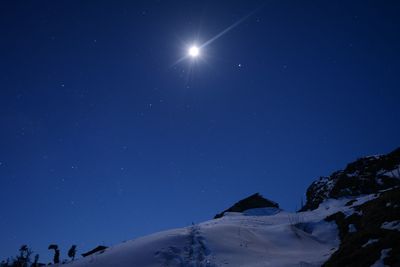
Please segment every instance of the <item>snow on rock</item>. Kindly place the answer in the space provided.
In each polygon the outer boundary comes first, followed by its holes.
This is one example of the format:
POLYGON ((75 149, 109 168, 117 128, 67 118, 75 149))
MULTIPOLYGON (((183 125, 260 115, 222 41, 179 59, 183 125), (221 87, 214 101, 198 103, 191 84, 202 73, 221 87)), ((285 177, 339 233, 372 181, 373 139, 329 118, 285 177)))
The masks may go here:
POLYGON ((400 221, 393 221, 389 222, 384 222, 381 226, 382 229, 393 230, 395 230, 400 231, 400 221))
POLYGON ((387 171, 383 171, 380 173, 382 176, 386 176, 388 177, 400 179, 400 165, 395 168, 395 169, 387 171))
POLYGON ((363 245, 362 246, 363 248, 375 243, 379 241, 379 239, 369 239, 371 240, 367 240, 369 241, 367 242, 363 245))
POLYGON ((390 254, 391 248, 387 249, 383 249, 381 252, 381 256, 379 260, 372 265, 370 266, 373 267, 383 267, 388 266, 383 263, 385 262, 383 262, 386 257, 388 257, 389 252, 390 254))
POLYGON ((371 194, 381 190, 389 189, 395 186, 400 186, 400 147, 387 155, 364 157, 357 160, 347 165, 343 170, 337 171, 328 176, 322 177, 312 183, 308 188, 306 194, 307 199, 306 203, 301 210, 312 210, 317 208, 323 202, 328 199, 335 198, 347 197, 351 196, 356 197, 360 195, 371 194))
POLYGON ((357 232, 357 229, 354 224, 349 224, 348 229, 349 227, 348 232, 351 233, 357 232))

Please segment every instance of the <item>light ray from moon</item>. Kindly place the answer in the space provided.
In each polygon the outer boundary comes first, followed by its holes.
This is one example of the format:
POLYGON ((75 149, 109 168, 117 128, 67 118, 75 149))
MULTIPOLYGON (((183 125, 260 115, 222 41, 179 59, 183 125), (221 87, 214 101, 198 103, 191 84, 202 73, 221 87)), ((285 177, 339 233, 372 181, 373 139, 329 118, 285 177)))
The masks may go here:
POLYGON ((199 57, 201 49, 209 45, 230 31, 235 28, 242 23, 261 9, 264 5, 262 5, 232 24, 222 31, 210 39, 199 46, 194 45, 188 48, 188 54, 184 56, 179 59, 174 63, 170 66, 172 67, 187 59, 188 57, 195 58, 199 57))
POLYGON ((202 48, 210 44, 218 39, 233 29, 239 25, 251 16, 258 11, 261 7, 254 10, 231 25, 213 37, 200 46, 200 48, 202 48))

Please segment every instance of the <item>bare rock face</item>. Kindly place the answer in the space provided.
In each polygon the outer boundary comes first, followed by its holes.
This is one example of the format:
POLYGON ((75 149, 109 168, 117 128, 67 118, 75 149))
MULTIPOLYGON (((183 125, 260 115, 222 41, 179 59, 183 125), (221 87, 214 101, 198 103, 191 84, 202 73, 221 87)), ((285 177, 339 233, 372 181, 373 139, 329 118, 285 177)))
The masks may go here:
POLYGON ((301 211, 316 209, 324 200, 331 198, 338 198, 346 196, 356 196, 366 194, 376 193, 381 190, 388 189, 400 185, 400 147, 392 152, 386 155, 364 157, 359 159, 352 163, 348 164, 344 170, 335 172, 329 176, 320 178, 311 184, 307 191, 306 195, 307 199, 306 204, 302 207, 301 211))
POLYGON ((371 266, 381 258, 382 251, 388 251, 387 255, 384 259, 384 266, 400 266, 400 230, 400 192, 400 188, 396 187, 377 194, 376 198, 361 205, 353 207, 356 212, 347 216, 342 212, 338 212, 327 217, 325 221, 335 221, 338 227, 341 244, 337 251, 334 252, 327 262, 324 263, 323 267, 348 266, 371 266))
POLYGON ((223 217, 224 213, 227 212, 242 212, 250 209, 259 208, 279 208, 279 205, 275 202, 267 199, 262 196, 258 193, 256 193, 246 198, 241 200, 228 209, 216 215, 215 215, 214 219, 220 218, 223 217))

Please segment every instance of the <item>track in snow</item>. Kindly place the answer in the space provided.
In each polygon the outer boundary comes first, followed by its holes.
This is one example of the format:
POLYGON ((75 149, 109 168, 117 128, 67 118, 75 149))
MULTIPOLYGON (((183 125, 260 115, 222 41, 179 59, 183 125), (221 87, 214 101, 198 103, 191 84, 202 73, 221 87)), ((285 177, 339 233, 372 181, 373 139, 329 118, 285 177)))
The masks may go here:
POLYGON ((201 234, 199 226, 193 225, 188 230, 187 242, 182 249, 172 246, 157 252, 155 254, 160 260, 162 267, 216 267, 216 264, 211 263, 210 258, 211 252, 207 246, 204 238, 201 234))

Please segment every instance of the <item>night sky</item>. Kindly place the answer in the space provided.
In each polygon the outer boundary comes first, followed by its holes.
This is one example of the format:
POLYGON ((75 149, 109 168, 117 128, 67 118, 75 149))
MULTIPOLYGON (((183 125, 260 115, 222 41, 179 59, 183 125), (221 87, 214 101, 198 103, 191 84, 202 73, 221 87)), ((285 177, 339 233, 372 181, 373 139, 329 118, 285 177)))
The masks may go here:
POLYGON ((72 244, 78 244, 78 253, 100 244, 110 245, 158 231, 207 220, 243 197, 259 192, 289 210, 297 209, 308 185, 319 176, 328 175, 360 156, 390 152, 399 145, 400 127, 400 51, 400 2, 392 1, 242 1, 3 1, 0 5, 0 245, 0 259, 15 255, 20 245, 27 243, 47 261, 51 255, 46 248, 52 242, 60 245, 63 259, 72 244), (203 44, 234 24, 233 28, 202 49, 195 60, 186 56, 190 44, 203 44))

